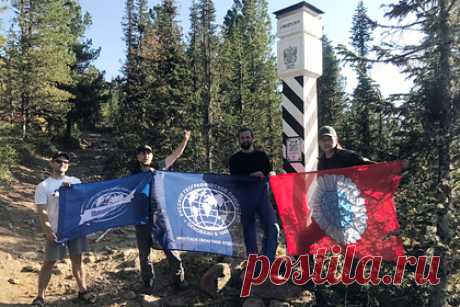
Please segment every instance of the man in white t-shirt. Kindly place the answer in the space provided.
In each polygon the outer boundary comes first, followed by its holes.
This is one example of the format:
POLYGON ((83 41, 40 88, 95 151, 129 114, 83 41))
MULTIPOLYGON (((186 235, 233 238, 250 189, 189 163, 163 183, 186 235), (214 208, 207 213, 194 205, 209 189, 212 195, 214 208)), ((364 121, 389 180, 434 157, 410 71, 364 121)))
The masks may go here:
POLYGON ((94 294, 89 291, 86 284, 86 276, 82 261, 82 253, 88 250, 88 243, 86 237, 83 237, 60 244, 56 242, 57 238, 56 235, 58 223, 59 209, 59 190, 60 186, 69 188, 73 184, 82 183, 77 177, 65 176, 69 166, 69 154, 62 152, 58 152, 53 158, 51 163, 52 171, 51 176, 37 185, 35 192, 35 201, 42 230, 47 238, 46 246, 45 257, 39 276, 38 283, 38 293, 31 306, 41 307, 45 305, 45 292, 48 285, 53 267, 57 261, 66 257, 67 249, 69 252, 73 274, 76 280, 79 291, 78 297, 82 300, 88 303, 94 303, 96 298, 94 294))

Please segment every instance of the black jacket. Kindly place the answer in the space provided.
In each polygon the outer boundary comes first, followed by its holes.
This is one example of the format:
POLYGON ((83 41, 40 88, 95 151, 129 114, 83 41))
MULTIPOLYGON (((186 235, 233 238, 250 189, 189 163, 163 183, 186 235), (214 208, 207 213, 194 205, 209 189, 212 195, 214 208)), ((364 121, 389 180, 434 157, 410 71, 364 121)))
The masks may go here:
POLYGON ((272 169, 271 165, 270 160, 265 152, 259 150, 255 150, 247 154, 241 151, 236 153, 230 158, 229 163, 230 175, 241 175, 246 176, 251 173, 259 171, 263 172, 266 177, 272 169))
POLYGON ((374 162, 364 157, 353 151, 345 149, 335 148, 335 154, 330 158, 326 158, 325 154, 322 154, 319 159, 318 170, 323 170, 341 168, 350 167, 360 165, 374 164, 374 162))

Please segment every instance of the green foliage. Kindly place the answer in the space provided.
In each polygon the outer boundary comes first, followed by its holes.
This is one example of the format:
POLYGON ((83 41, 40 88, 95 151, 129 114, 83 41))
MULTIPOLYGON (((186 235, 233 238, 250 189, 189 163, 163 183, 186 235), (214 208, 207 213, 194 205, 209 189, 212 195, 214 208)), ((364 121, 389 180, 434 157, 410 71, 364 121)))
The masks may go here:
MULTIPOLYGON (((55 144, 51 141, 49 137, 45 136, 34 136, 33 146, 29 151, 37 153, 46 157, 50 157, 55 153, 59 150, 58 149, 55 144)), ((26 159, 28 158, 24 157, 20 160, 28 160, 26 159)))
POLYGON ((229 155, 238 149, 235 135, 240 125, 248 125, 254 128, 259 144, 279 161, 281 157, 281 120, 275 61, 271 51, 272 38, 270 32, 270 22, 266 1, 247 2, 243 5, 236 0, 233 10, 228 14, 224 32, 221 37, 217 36, 214 4, 209 0, 200 0, 193 4, 191 12, 191 27, 187 49, 182 41, 180 28, 176 20, 176 8, 173 1, 165 1, 160 5, 155 5, 148 16, 145 1, 130 1, 126 2, 126 11, 123 23, 127 50, 122 81, 115 87, 119 89, 113 94, 117 101, 109 108, 116 107, 120 114, 116 129, 121 136, 137 134, 139 141, 151 144, 158 152, 159 157, 169 154, 180 140, 182 128, 186 127, 192 130, 192 139, 184 156, 177 165, 189 170, 202 171, 227 172, 229 155))
MULTIPOLYGON (((12 166, 16 163, 17 158, 17 154, 15 149, 10 143, 10 137, 1 137, 0 140, 0 182, 9 182, 11 179, 11 175, 10 170, 12 166)), ((3 128, 4 127, 0 127, 2 134, 5 132, 3 128)))
POLYGON ((246 1, 242 3, 236 0, 224 19, 222 41, 220 46, 217 66, 218 74, 218 106, 215 132, 217 136, 219 152, 215 152, 220 158, 221 163, 216 170, 222 171, 228 169, 226 162, 231 154, 238 149, 236 135, 239 127, 246 126, 253 128, 258 146, 267 151, 274 159, 276 166, 280 166, 281 156, 281 131, 280 96, 277 90, 276 62, 271 50, 271 45, 273 38, 270 33, 271 28, 266 1, 246 1))
POLYGON ((70 137, 72 125, 75 121, 81 129, 94 130, 101 118, 101 106, 109 100, 109 91, 107 83, 104 79, 103 74, 93 66, 89 66, 86 70, 78 74, 75 78, 76 83, 70 90, 74 95, 75 98, 71 99, 72 108, 67 115, 67 132, 66 137, 70 137))
POLYGON ((333 48, 332 43, 325 35, 322 39, 323 47, 323 74, 318 80, 318 126, 329 125, 334 127, 339 131, 344 131, 345 119, 344 115, 345 111, 345 103, 344 80, 340 73, 340 62, 337 58, 333 48))
POLYGON ((72 36, 68 21, 69 15, 65 0, 47 0, 45 1, 22 1, 13 3, 17 13, 15 20, 16 27, 12 26, 9 34, 5 57, 8 71, 4 76, 8 79, 4 82, 6 86, 4 101, 8 103, 10 114, 18 113, 21 115, 23 124, 23 137, 27 136, 27 131, 36 116, 45 119, 49 131, 54 131, 62 125, 63 117, 67 109, 65 103, 71 96, 68 92, 60 88, 59 84, 67 84, 71 83, 70 66, 74 59, 70 47, 72 36))
MULTIPOLYGON (((0 103, 8 115, 11 122, 22 121, 22 138, 26 137, 33 125, 37 124, 49 134, 55 136, 63 133, 63 127, 67 123, 67 135, 70 136, 70 130, 74 122, 87 114, 79 115, 74 106, 81 100, 80 93, 76 88, 86 72, 91 61, 97 57, 100 51, 91 49, 91 41, 81 41, 85 31, 91 20, 90 15, 81 13, 81 8, 77 1, 57 0, 49 0, 39 1, 28 0, 12 2, 16 12, 16 16, 8 34, 7 42, 2 50, 4 64, 1 68, 0 81, 2 86, 0 103)), ((89 93, 94 95, 96 104, 101 99, 97 89, 93 91, 89 93)), ((103 86, 98 83, 93 86, 103 86)))
POLYGON ((121 97, 122 94, 120 90, 122 82, 120 78, 116 78, 111 82, 107 84, 108 90, 108 95, 109 99, 104 103, 100 107, 100 120, 98 124, 99 128, 103 128, 102 127, 111 129, 116 126, 117 126, 117 122, 119 118, 120 111, 121 97))
MULTIPOLYGON (((165 1, 151 10, 149 15, 145 15, 146 7, 145 2, 137 2, 127 1, 127 9, 125 19, 125 40, 128 46, 126 62, 124 68, 124 78, 121 85, 121 90, 117 95, 119 99, 120 119, 117 126, 118 133, 124 137, 135 133, 138 142, 148 143, 158 150, 158 155, 164 157, 172 151, 182 135, 181 128, 191 126, 192 105, 189 100, 192 95, 190 71, 186 61, 185 46, 181 39, 181 31, 176 19, 177 14, 175 5, 173 1, 165 1)), ((183 158, 188 158, 186 153, 183 158)))
MULTIPOLYGON (((372 31, 374 27, 373 24, 367 15, 367 9, 364 5, 363 1, 359 1, 357 7, 353 16, 352 26, 350 40, 353 47, 357 53, 361 57, 365 57, 368 55, 370 42, 372 41, 372 31)), ((366 64, 365 62, 362 64, 366 64)))
POLYGON ((415 45, 405 44, 401 45, 391 41, 386 42, 384 47, 378 45, 373 48, 380 60, 400 65, 406 73, 414 78, 413 90, 406 96, 394 97, 399 104, 398 108, 394 108, 391 120, 393 128, 389 135, 395 136, 395 143, 399 148, 399 157, 409 157, 411 164, 411 168, 407 175, 399 199, 401 205, 398 209, 404 238, 408 252, 415 255, 439 255, 441 259, 439 275, 441 281, 439 285, 431 288, 417 287, 411 295, 423 298, 422 304, 432 306, 459 305, 458 286, 459 277, 458 273, 459 263, 457 257, 460 220, 457 211, 458 195, 455 191, 458 187, 458 159, 455 154, 458 150, 458 115, 455 111, 455 98, 459 88, 458 79, 458 70, 449 63, 459 62, 459 46, 451 44, 453 38, 459 36, 460 29, 454 25, 458 19, 459 3, 451 0, 428 1, 418 1, 406 0, 388 6, 387 17, 396 19, 402 24, 394 30, 419 31, 423 38, 415 45), (414 23, 413 14, 417 15, 414 23))
MULTIPOLYGON (((70 108, 66 115, 66 130, 65 137, 69 139, 68 143, 72 143, 72 134, 75 126, 82 130, 95 130, 97 122, 101 120, 101 107, 108 99, 108 87, 103 74, 95 67, 91 63, 98 58, 101 50, 100 48, 94 49, 90 39, 83 40, 86 29, 92 24, 91 18, 88 13, 83 14, 80 5, 76 2, 72 1, 68 3, 71 16, 71 28, 74 40, 72 44, 72 50, 75 56, 75 60, 71 67, 71 72, 72 82, 63 88, 73 95, 69 102, 70 108)), ((76 146, 77 140, 74 138, 73 146, 76 146)))
MULTIPOLYGON (((2 35, 0 35, 0 46, 4 44, 6 40, 4 36, 2 35)), ((6 10, 6 6, 5 6, 1 4, 0 5, 0 14, 4 12, 6 10)), ((0 20, 0 29, 1 31, 3 27, 3 23, 1 19, 0 20)))
POLYGON ((191 25, 190 40, 187 52, 189 64, 191 71, 192 84, 191 85, 193 96, 192 95, 191 107, 194 112, 199 112, 200 116, 190 120, 195 138, 193 145, 193 152, 194 170, 209 171, 214 168, 215 164, 219 164, 219 160, 214 158, 215 150, 215 138, 214 131, 216 119, 216 111, 217 99, 216 95, 217 85, 216 63, 218 42, 217 32, 217 26, 215 22, 215 11, 213 1, 207 0, 201 0, 192 5, 190 17, 191 25))
POLYGON ((133 170, 135 163, 135 149, 141 142, 139 135, 134 133, 132 134, 125 134, 114 138, 113 148, 108 155, 106 160, 104 164, 103 171, 105 178, 109 179, 123 176, 128 175, 130 170, 133 170))
POLYGON ((362 1, 360 1, 353 17, 350 41, 353 51, 340 44, 338 49, 344 60, 351 64, 357 75, 358 83, 352 94, 351 100, 342 122, 344 131, 342 141, 345 146, 357 150, 366 156, 374 160, 382 160, 392 156, 386 153, 392 147, 389 145, 382 148, 382 144, 387 140, 386 127, 393 126, 391 119, 387 112, 391 112, 391 104, 384 102, 377 84, 373 81, 369 75, 368 69, 371 67, 370 62, 367 58, 370 54, 370 46, 374 24, 367 15, 367 10, 362 1))
POLYGON ((16 158, 16 153, 13 147, 9 145, 2 145, 0 148, 0 160, 1 158, 0 167, 0 181, 7 181, 11 178, 10 169, 11 165, 15 164, 16 158))

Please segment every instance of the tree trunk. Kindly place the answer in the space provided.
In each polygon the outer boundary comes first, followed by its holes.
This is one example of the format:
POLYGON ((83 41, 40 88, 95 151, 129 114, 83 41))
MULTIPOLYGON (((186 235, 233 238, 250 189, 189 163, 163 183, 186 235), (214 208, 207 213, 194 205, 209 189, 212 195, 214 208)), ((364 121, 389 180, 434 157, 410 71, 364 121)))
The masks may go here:
POLYGON ((202 15, 203 37, 203 53, 204 75, 204 85, 205 89, 203 97, 204 105, 203 123, 205 140, 206 154, 207 167, 208 171, 213 171, 213 166, 212 129, 212 120, 211 116, 212 112, 211 93, 212 85, 212 72, 211 67, 212 63, 212 50, 210 32, 211 28, 209 12, 208 2, 206 2, 206 6, 203 10, 202 15))
POLYGON ((72 135, 72 126, 73 122, 71 116, 71 112, 68 112, 66 117, 66 130, 65 137, 68 139, 70 139, 72 135))
MULTIPOLYGON (((25 93, 23 92, 21 94, 21 105, 22 125, 22 139, 25 139, 27 135, 28 117, 28 98, 27 98, 25 93)), ((25 88, 23 88, 23 91, 24 91, 25 88)), ((24 86, 24 81, 23 84, 24 86)))
MULTIPOLYGON (((448 0, 438 0, 440 13, 438 17, 439 27, 439 57, 435 74, 437 83, 435 87, 438 91, 438 98, 436 103, 441 103, 439 123, 439 129, 436 130, 437 134, 438 166, 439 170, 438 185, 442 191, 439 197, 440 201, 445 208, 439 212, 437 227, 437 233, 443 246, 449 246, 452 236, 451 230, 449 226, 449 218, 448 213, 453 212, 451 195, 450 156, 451 131, 452 121, 451 110, 452 100, 449 90, 450 72, 449 59, 451 55, 450 42, 450 29, 448 23, 448 0)), ((431 307, 443 306, 446 304, 447 292, 447 287, 450 269, 450 259, 448 259, 448 253, 439 245, 435 247, 435 254, 440 256, 441 263, 439 272, 440 284, 434 287, 430 302, 431 307)))

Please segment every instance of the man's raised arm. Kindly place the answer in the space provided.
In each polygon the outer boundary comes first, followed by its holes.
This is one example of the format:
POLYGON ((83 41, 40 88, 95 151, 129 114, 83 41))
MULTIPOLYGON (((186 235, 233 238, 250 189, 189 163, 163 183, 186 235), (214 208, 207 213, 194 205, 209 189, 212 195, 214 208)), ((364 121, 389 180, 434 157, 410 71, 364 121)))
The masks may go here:
POLYGON ((191 135, 191 131, 189 130, 184 130, 184 136, 181 142, 178 146, 170 155, 165 158, 165 168, 168 169, 172 166, 175 162, 183 153, 186 147, 191 135))

